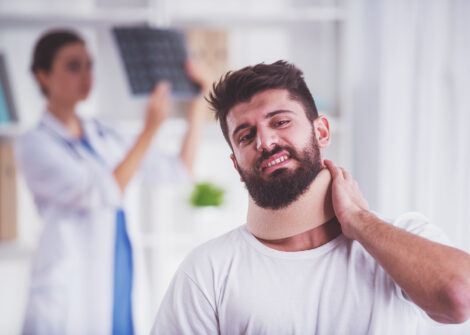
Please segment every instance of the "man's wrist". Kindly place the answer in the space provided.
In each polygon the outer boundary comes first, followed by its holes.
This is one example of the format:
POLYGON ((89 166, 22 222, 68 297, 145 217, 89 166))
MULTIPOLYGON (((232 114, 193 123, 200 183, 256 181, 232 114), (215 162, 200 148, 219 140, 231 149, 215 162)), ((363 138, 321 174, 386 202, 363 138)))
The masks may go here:
POLYGON ((358 240, 360 242, 362 236, 365 231, 370 224, 376 217, 374 214, 369 211, 364 209, 360 209, 351 213, 348 218, 346 223, 350 232, 351 236, 354 240, 358 240))

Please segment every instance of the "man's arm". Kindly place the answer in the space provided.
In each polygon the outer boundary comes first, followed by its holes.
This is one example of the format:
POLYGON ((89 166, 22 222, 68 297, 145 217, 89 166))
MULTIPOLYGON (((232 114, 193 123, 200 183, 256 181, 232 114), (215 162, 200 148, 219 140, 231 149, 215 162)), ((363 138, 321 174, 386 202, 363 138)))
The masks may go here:
POLYGON ((404 291, 411 300, 419 306, 433 319, 442 323, 462 323, 470 317, 470 255, 458 249, 439 244, 397 228, 381 220, 367 210, 368 206, 361 193, 356 182, 347 171, 336 166, 330 161, 324 160, 333 177, 332 194, 335 213, 341 224, 343 232, 347 237, 358 241, 381 265, 392 278, 404 291))

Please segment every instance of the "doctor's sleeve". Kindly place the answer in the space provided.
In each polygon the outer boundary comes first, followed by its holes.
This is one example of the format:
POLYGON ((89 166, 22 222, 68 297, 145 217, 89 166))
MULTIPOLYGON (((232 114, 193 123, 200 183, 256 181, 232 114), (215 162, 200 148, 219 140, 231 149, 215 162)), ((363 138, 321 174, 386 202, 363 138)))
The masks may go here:
MULTIPOLYGON (((139 174, 144 184, 154 186, 159 186, 163 184, 171 184, 186 185, 191 183, 192 178, 190 173, 184 164, 179 154, 171 154, 162 150, 154 140, 146 153, 142 163, 139 168, 139 174)), ((120 134, 120 143, 123 147, 125 153, 129 152, 137 140, 137 136, 120 134)))
POLYGON ((194 280, 180 268, 176 274, 172 281, 160 307, 151 332, 152 335, 185 334, 195 334, 208 335, 219 334, 218 320, 215 308, 208 297, 194 280))
POLYGON ((140 171, 142 177, 145 182, 151 185, 158 185, 162 183, 179 184, 189 184, 191 181, 191 176, 179 155, 171 155, 163 152, 155 148, 151 148, 143 161, 140 171))
POLYGON ((110 206, 119 207, 122 201, 121 191, 115 179, 112 171, 97 163, 87 162, 74 156, 72 152, 62 144, 53 142, 37 133, 24 134, 15 144, 15 156, 20 169, 37 202, 42 203, 54 203, 70 209, 85 210, 110 206))

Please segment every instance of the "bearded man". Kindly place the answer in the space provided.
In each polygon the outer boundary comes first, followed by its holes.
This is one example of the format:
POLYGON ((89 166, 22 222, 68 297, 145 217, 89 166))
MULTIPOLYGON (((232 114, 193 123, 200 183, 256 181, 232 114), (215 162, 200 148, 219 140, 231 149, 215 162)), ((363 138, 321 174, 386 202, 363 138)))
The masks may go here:
POLYGON ((388 222, 369 210, 356 182, 347 171, 322 158, 322 152, 330 143, 330 130, 327 118, 318 114, 313 98, 304 80, 302 72, 293 65, 282 61, 271 64, 259 64, 228 73, 215 85, 208 99, 215 112, 225 138, 232 150, 231 159, 249 193, 249 205, 246 224, 195 249, 180 266, 163 300, 153 328, 154 334, 416 334, 419 322, 427 316, 441 323, 462 323, 470 316, 470 255, 450 246, 444 234, 419 213, 406 213, 388 222))

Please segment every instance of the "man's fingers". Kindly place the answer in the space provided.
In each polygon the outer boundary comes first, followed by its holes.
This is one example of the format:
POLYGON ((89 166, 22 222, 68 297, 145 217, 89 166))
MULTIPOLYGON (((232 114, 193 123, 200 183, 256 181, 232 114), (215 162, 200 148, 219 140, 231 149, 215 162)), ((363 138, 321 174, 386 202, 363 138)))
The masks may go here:
POLYGON ((347 180, 351 180, 353 179, 351 174, 346 170, 343 168, 341 168, 342 173, 345 179, 347 180))
POLYGON ((338 178, 343 179, 343 174, 340 168, 335 165, 332 161, 328 160, 324 160, 325 165, 326 165, 330 172, 333 178, 334 179, 338 178))

